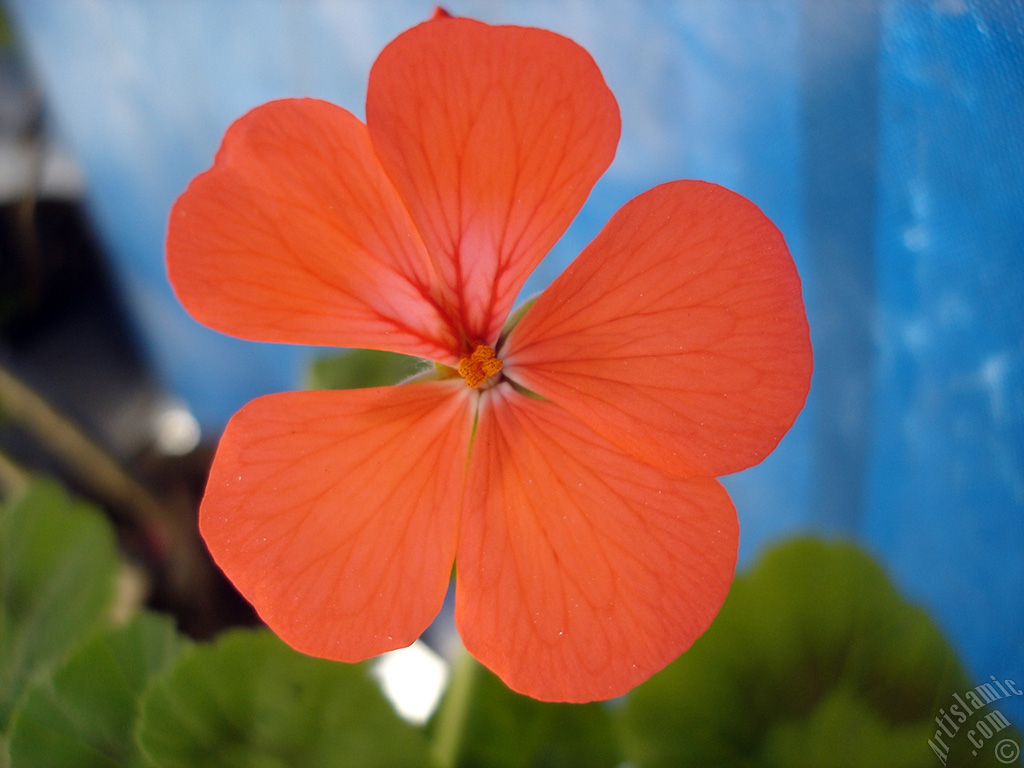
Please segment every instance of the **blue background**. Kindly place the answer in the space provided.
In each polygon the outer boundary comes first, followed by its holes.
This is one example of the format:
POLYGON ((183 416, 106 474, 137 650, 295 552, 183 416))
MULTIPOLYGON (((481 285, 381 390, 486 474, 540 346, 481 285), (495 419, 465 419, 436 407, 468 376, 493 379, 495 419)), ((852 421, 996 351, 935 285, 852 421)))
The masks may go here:
MULTIPOLYGON (((574 38, 593 54, 621 105, 624 135, 615 161, 576 222, 528 284, 527 293, 544 287, 628 198, 666 179, 699 178, 727 185, 754 200, 784 231, 802 274, 817 361, 808 407, 778 450, 763 464, 726 480, 740 511, 743 563, 771 541, 800 530, 854 538, 880 557, 906 596, 927 608, 962 655, 973 678, 1024 678, 1024 348, 1021 306, 1024 296, 1024 4, 1013 2, 894 0, 822 3, 808 0, 685 2, 454 2, 447 9, 487 21, 547 27, 574 38)), ((165 385, 188 403, 209 435, 215 435, 232 412, 257 394, 299 387, 309 350, 236 341, 199 326, 179 307, 166 281, 162 253, 168 208, 193 176, 208 166, 226 126, 251 107, 278 96, 311 95, 334 101, 362 116, 367 72, 380 49, 396 34, 431 15, 427 2, 209 2, 205 0, 7 0, 60 132, 85 172, 88 203, 116 266, 117 278, 152 363, 165 385)), ((999 703, 1017 727, 1024 725, 1024 699, 999 703)))

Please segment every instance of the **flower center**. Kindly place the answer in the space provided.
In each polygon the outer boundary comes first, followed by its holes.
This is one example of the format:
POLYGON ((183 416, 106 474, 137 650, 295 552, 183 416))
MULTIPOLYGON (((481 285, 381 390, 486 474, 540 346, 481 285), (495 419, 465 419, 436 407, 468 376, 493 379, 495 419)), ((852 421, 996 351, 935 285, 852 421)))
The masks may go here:
POLYGON ((494 349, 489 346, 481 344, 476 346, 472 354, 462 356, 458 365, 458 372, 465 380, 466 385, 473 388, 477 388, 489 378, 502 370, 503 365, 500 359, 496 357, 494 349))

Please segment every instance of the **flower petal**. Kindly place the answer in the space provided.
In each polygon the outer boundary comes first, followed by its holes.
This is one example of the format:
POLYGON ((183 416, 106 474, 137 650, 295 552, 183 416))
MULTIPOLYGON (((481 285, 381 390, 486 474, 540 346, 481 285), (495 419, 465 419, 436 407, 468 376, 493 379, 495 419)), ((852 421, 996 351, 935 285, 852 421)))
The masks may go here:
POLYGON ((499 352, 507 377, 556 402, 630 454, 676 475, 721 475, 741 470, 762 460, 777 444, 801 410, 811 382, 812 356, 799 279, 780 232, 753 203, 717 185, 692 181, 663 184, 627 203, 579 257, 533 304, 499 352))
POLYGON ((223 332, 255 340, 378 348, 448 362, 458 359, 453 331, 431 294, 433 268, 412 223, 375 156, 364 125, 344 109, 319 100, 294 99, 268 103, 243 116, 228 129, 212 168, 195 179, 172 209, 167 243, 168 273, 182 303, 200 321, 223 332))
POLYGON ((275 394, 254 400, 232 418, 218 449, 200 512, 200 529, 217 563, 276 633, 303 653, 351 662, 412 643, 438 612, 447 589, 454 555, 465 465, 472 422, 467 388, 459 382, 414 384, 374 389, 275 394))
POLYGON ((620 125, 617 105, 591 56, 573 42, 549 31, 506 26, 493 27, 465 18, 441 18, 420 25, 403 34, 386 47, 371 70, 367 100, 367 122, 375 149, 418 226, 470 344, 493 342, 528 275, 564 231, 615 154, 620 125))
POLYGON ((677 478, 627 456, 557 405, 521 395, 504 383, 483 394, 473 447, 457 555, 456 620, 466 648, 515 690, 543 700, 581 702, 623 695, 684 651, 708 627, 727 594, 735 566, 738 532, 735 510, 724 489, 712 478, 677 478))

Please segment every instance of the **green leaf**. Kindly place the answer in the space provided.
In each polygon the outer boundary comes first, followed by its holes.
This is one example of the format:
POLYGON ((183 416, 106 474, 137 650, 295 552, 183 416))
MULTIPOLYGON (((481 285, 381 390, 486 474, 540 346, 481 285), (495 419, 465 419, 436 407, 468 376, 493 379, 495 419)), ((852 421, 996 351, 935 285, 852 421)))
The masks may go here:
POLYGON ((42 479, 33 481, 25 492, 8 504, 0 506, 0 688, 0 732, 6 729, 11 710, 31 676, 49 663, 57 661, 105 618, 112 604, 119 565, 112 528, 101 513, 89 505, 72 499, 53 481, 42 479))
POLYGON ((616 742, 606 705, 599 703, 582 705, 545 703, 513 692, 497 677, 465 653, 457 663, 453 678, 431 725, 435 741, 435 750, 442 764, 468 768, 599 768, 616 766, 621 763, 621 752, 616 742))
POLYGON ((142 612, 129 624, 83 643, 63 664, 34 682, 27 690, 12 718, 10 744, 11 765, 45 768, 135 768, 145 765, 134 740, 139 698, 150 677, 164 669, 186 647, 187 641, 177 634, 171 618, 142 612))
POLYGON ((760 762, 764 765, 815 768, 826 766, 858 768, 862 766, 881 765, 894 768, 932 765, 934 757, 926 745, 930 734, 928 723, 921 722, 914 727, 895 727, 867 703, 848 689, 836 688, 824 696, 806 717, 793 720, 780 720, 765 735, 765 741, 761 748, 760 762))
POLYGON ((627 760, 640 767, 686 765, 747 766, 927 766, 937 761, 927 741, 936 731, 935 719, 954 693, 970 687, 952 649, 925 613, 904 601, 880 568, 868 555, 852 545, 805 539, 792 541, 769 551, 749 573, 737 578, 716 621, 689 651, 631 694, 620 720, 627 760))
POLYGON ((214 645, 198 646, 185 653, 169 671, 155 679, 143 698, 138 740, 149 758, 158 768, 304 768, 424 766, 429 760, 422 731, 400 720, 368 673, 368 666, 337 663, 298 654, 268 631, 232 631, 222 636, 214 645))
POLYGON ((339 354, 320 357, 313 360, 308 371, 307 389, 344 389, 363 388, 396 384, 428 368, 428 364, 418 358, 378 350, 354 349, 339 354))

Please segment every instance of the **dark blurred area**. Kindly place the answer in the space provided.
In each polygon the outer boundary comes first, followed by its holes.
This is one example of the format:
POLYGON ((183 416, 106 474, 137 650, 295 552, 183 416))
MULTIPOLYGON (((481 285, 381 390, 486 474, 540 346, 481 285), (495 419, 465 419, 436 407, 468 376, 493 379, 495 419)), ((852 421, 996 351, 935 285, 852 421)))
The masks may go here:
POLYGON ((0 15, 0 458, 7 470, 0 478, 41 471, 61 477, 73 490, 105 508, 115 522, 126 555, 140 566, 149 605, 174 613, 184 632, 207 638, 225 625, 255 621, 251 610, 214 567, 196 532, 195 516, 212 453, 156 383, 132 331, 102 249, 83 206, 79 173, 48 130, 42 94, 31 78, 7 24, 0 15))

